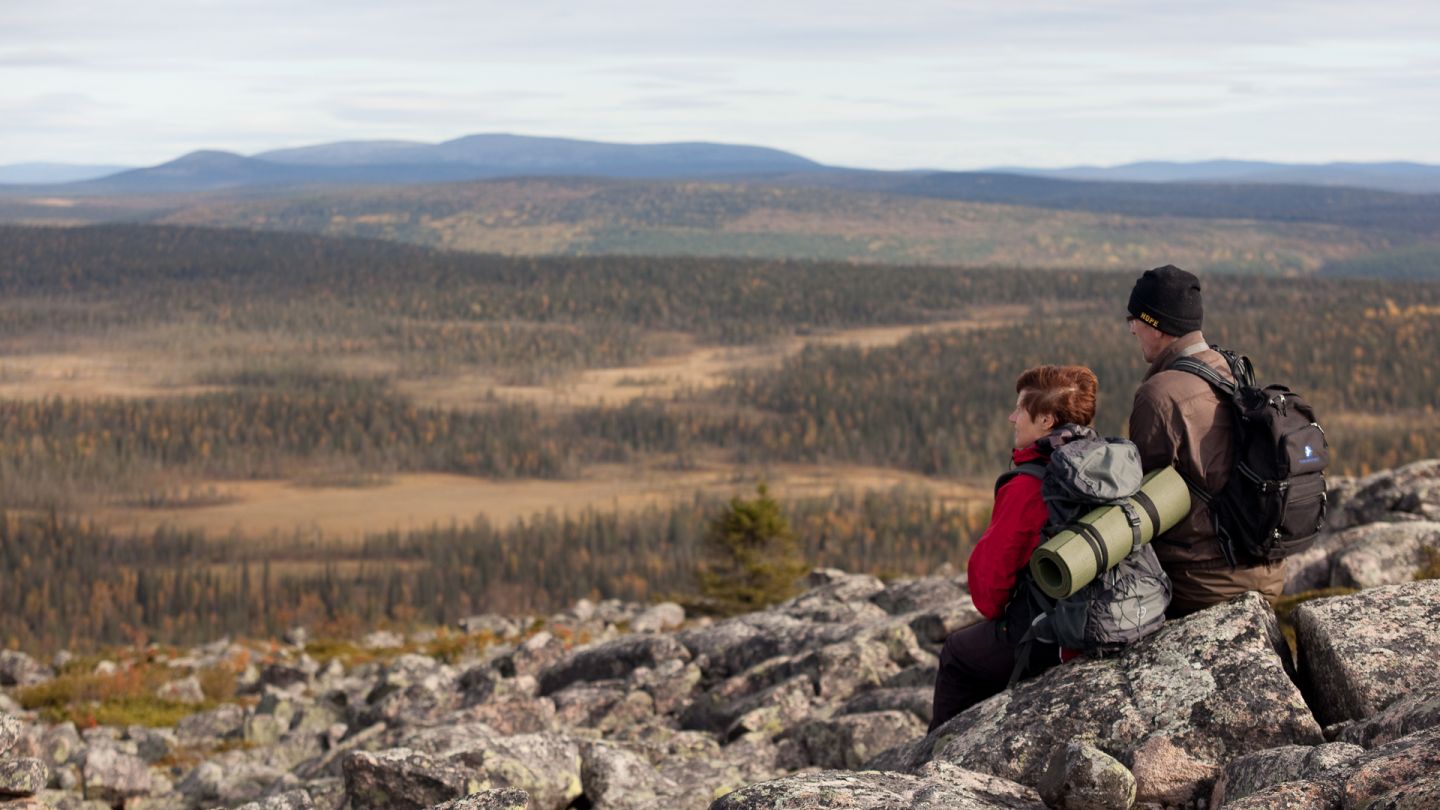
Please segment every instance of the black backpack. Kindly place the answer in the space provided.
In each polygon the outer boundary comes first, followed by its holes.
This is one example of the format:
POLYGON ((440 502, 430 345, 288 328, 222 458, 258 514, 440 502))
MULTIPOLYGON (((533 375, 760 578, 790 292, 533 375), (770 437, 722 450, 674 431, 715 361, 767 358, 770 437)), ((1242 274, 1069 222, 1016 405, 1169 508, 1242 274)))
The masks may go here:
MULTIPOLYGON (((1019 680, 1028 662, 1030 645, 1036 641, 1051 643, 1097 658, 1112 654, 1158 629, 1163 624, 1172 589, 1150 544, 1137 545, 1130 554, 1069 597, 1054 600, 1040 589, 1027 568, 1019 574, 1014 599, 1019 617, 1031 617, 1030 625, 1019 642, 1011 684, 1019 680)), ((1068 424, 1050 436, 1062 435, 1063 444, 1052 451, 1049 463, 1027 462, 1000 476, 995 490, 1018 474, 1039 478, 1048 514, 1044 537, 1050 538, 1099 505, 1121 505, 1139 489, 1143 476, 1137 447, 1127 440, 1098 438, 1091 429, 1068 424)), ((1133 516, 1132 526, 1139 526, 1139 516, 1133 516)))
POLYGON ((1231 566, 1276 561, 1309 548, 1325 524, 1327 503, 1324 473, 1329 458, 1327 438, 1307 401, 1284 385, 1273 384, 1258 388, 1250 358, 1211 345, 1228 363, 1235 382, 1227 380, 1207 365, 1188 356, 1176 360, 1168 367, 1197 375, 1208 382, 1233 409, 1235 442, 1234 464, 1223 490, 1213 495, 1186 478, 1194 495, 1208 505, 1222 549, 1231 566))

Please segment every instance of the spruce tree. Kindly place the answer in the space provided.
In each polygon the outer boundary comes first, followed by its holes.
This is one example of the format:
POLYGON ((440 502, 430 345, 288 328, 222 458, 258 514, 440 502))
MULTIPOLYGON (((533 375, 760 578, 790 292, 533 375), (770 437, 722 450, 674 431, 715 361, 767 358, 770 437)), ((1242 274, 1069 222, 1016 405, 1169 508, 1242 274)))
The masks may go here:
POLYGON ((797 580, 809 569, 801 554, 799 543, 779 505, 769 494, 765 483, 757 485, 757 496, 751 499, 732 498, 725 510, 711 522, 705 536, 705 554, 698 572, 705 607, 717 613, 734 614, 757 610, 786 599, 795 593, 797 580))

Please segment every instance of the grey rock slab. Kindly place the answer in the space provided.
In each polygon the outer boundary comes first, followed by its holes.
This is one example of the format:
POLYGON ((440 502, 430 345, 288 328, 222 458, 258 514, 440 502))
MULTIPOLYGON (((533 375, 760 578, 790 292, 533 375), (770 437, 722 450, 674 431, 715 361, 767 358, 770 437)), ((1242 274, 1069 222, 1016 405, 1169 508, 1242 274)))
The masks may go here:
POLYGON ((1226 763, 1211 795, 1211 806, 1219 807, 1225 804, 1260 792, 1274 785, 1289 781, 1325 779, 1335 781, 1342 777, 1348 767, 1366 753, 1362 747, 1347 743, 1332 743, 1318 746, 1286 746, 1257 752, 1243 756, 1226 763))
POLYGON ((1253 593, 1171 623, 1114 658, 1066 663, 971 708, 915 743, 884 753, 868 767, 909 772, 935 759, 1031 785, 1037 785, 1055 748, 1073 741, 1091 744, 1125 764, 1137 778, 1137 802, 1183 803, 1207 798, 1221 763, 1245 754, 1288 744, 1323 743, 1320 727, 1289 677, 1278 651, 1283 644, 1274 615, 1264 599, 1253 593))
POLYGON ((1085 744, 1072 743, 1062 748, 1057 747, 1038 786, 1038 791, 1048 807, 1063 810, 1124 810, 1134 805, 1136 793, 1136 780, 1133 774, 1120 762, 1104 752, 1085 744))
POLYGON ((892 615, 908 614, 919 611, 943 608, 957 604, 970 604, 969 592, 963 579, 954 577, 924 577, 891 582, 884 589, 871 597, 871 601, 892 615))
POLYGON ((1346 546, 1333 555, 1330 580, 1330 586, 1363 589, 1412 581, 1420 568, 1428 560, 1424 550, 1440 551, 1440 522, 1418 521, 1402 523, 1383 523, 1360 526, 1346 532, 1346 546))
POLYGON ((845 715, 826 720, 815 720, 800 725, 790 733, 802 746, 810 763, 821 768, 855 770, 881 752, 923 735, 927 726, 911 712, 890 710, 845 715))
POLYGON ((487 778, 476 769, 462 763, 435 760, 424 754, 409 749, 401 748, 372 753, 361 751, 349 752, 342 761, 347 794, 353 810, 419 810, 492 787, 487 778))
POLYGON ((41 760, 32 758, 0 761, 0 799, 34 795, 45 788, 49 778, 48 768, 41 760))
POLYGON ((1409 693, 1431 690, 1440 682, 1440 622, 1440 581, 1426 581, 1371 589, 1347 596, 1313 600, 1300 605, 1294 612, 1300 680, 1322 725, 1369 718, 1409 693))
POLYGON ((635 635, 582 648, 542 671, 539 676, 541 695, 549 695, 573 683, 624 678, 639 666, 655 668, 667 661, 674 660, 688 661, 691 657, 688 649, 674 638, 667 635, 635 635))
POLYGON ((497 788, 477 792, 461 798, 435 805, 428 810, 527 810, 530 805, 530 796, 523 790, 512 788, 497 788))
POLYGON ((143 796, 151 792, 152 786, 151 773, 146 762, 138 757, 100 746, 90 746, 85 752, 82 767, 83 788, 86 798, 106 801, 112 804, 119 804, 133 797, 143 796))
POLYGON ((891 687, 883 687, 862 692, 849 699, 835 711, 837 715, 857 714, 871 712, 895 710, 905 711, 912 714, 927 726, 932 716, 934 691, 933 686, 891 687))
POLYGON ((851 808, 870 810, 937 810, 955 808, 971 810, 1041 810, 1044 806, 1035 790, 989 776, 947 768, 930 776, 878 772, 827 771, 786 777, 741 788, 718 799, 711 805, 711 810, 821 810, 829 808, 851 808))

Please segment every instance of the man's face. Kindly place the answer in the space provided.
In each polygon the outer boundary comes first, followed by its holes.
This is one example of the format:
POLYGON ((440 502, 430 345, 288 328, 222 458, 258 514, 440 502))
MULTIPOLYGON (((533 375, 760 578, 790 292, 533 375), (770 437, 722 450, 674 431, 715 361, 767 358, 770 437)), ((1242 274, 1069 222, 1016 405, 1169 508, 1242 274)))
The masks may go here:
POLYGON ((1132 317, 1127 319, 1130 333, 1138 342, 1146 362, 1153 362, 1164 351, 1166 334, 1136 318, 1132 317))

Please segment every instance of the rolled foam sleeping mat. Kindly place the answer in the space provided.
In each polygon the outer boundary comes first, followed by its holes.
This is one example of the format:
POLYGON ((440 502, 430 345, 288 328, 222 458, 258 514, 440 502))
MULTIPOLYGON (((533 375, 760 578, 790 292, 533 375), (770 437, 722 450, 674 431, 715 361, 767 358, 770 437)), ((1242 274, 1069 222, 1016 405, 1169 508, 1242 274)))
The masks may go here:
MULTIPOLYGON (((1133 550, 1133 534, 1124 509, 1117 505, 1107 505, 1096 508, 1039 546, 1030 558, 1030 570, 1038 586, 1050 597, 1058 599, 1072 595, 1100 574, 1117 564, 1133 550)), ((1144 544, 1178 524, 1190 511, 1190 493, 1183 479, 1172 466, 1146 474, 1138 492, 1127 499, 1140 521, 1140 543, 1144 544)))

